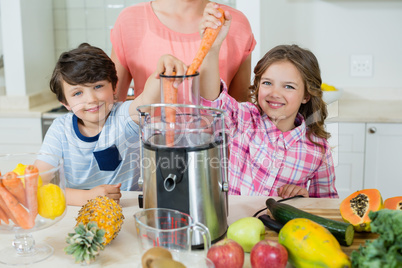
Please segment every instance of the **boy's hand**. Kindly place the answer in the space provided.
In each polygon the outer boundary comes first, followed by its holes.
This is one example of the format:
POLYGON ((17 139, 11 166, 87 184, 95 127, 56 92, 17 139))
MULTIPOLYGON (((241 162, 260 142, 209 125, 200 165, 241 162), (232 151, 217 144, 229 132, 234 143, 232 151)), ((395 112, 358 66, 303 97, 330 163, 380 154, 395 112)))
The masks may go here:
MULTIPOLYGON (((160 57, 157 64, 155 72, 150 76, 148 78, 146 82, 144 87, 144 91, 134 101, 132 106, 130 112, 134 121, 138 124, 138 116, 135 109, 139 106, 142 105, 152 104, 161 102, 160 85, 160 74, 171 75, 185 75, 187 67, 182 61, 171 55, 167 54, 160 57)), ((173 83, 181 83, 180 79, 176 79, 178 80, 173 83)))
MULTIPOLYGON (((222 15, 218 10, 219 6, 218 4, 211 2, 206 5, 206 6, 204 10, 203 17, 200 23, 199 28, 199 30, 202 37, 204 33, 206 28, 210 28, 214 29, 218 28, 221 24, 221 23, 219 19, 222 15)), ((220 46, 227 35, 230 27, 231 19, 232 19, 231 14, 227 11, 225 11, 224 16, 225 16, 225 20, 219 33, 213 45, 213 47, 218 47, 220 46)))
POLYGON ((115 185, 108 185, 106 184, 97 186, 88 191, 90 192, 90 199, 94 198, 98 196, 106 196, 110 198, 115 200, 118 204, 119 202, 121 197, 120 186, 121 188, 121 183, 119 183, 115 185))
POLYGON ((169 54, 165 54, 167 55, 162 55, 158 61, 156 70, 154 74, 155 74, 155 78, 159 79, 159 74, 172 75, 177 75, 181 76, 186 74, 187 66, 180 60, 173 56, 169 54))
POLYGON ((303 195, 303 196, 308 198, 309 196, 307 189, 304 188, 296 185, 291 184, 287 184, 287 185, 282 186, 277 189, 278 191, 278 195, 283 198, 288 198, 297 195, 303 195))

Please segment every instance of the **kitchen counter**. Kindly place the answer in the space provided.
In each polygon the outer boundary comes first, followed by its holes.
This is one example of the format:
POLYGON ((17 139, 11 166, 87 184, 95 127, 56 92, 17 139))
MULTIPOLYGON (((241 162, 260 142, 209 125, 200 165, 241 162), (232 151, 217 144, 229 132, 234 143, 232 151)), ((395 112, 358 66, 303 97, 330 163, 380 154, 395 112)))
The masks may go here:
POLYGON ((0 118, 11 118, 9 117, 16 118, 41 118, 42 114, 52 109, 60 106, 60 102, 56 101, 52 101, 44 104, 33 107, 29 109, 0 109, 0 118))
MULTIPOLYGON (((139 267, 141 255, 138 248, 136 235, 135 224, 133 216, 135 212, 139 210, 137 197, 140 192, 123 192, 121 202, 125 219, 121 231, 114 241, 105 247, 91 267, 139 267)), ((47 229, 32 233, 37 245, 44 241, 54 247, 55 251, 53 255, 46 260, 29 266, 30 267, 68 267, 73 265, 80 266, 74 263, 74 258, 70 255, 66 255, 63 250, 66 245, 65 240, 69 232, 72 232, 75 225, 75 218, 78 214, 79 207, 69 206, 63 219, 47 229)), ((251 197, 253 196, 229 196, 229 208, 228 225, 239 219, 244 217, 251 216, 260 209, 264 208, 267 197, 263 196, 251 197)), ((338 209, 341 199, 324 199, 302 198, 287 201, 288 204, 301 208, 319 208, 338 209)), ((14 236, 7 234, 1 234, 0 249, 10 246, 14 236)), ((249 258, 249 254, 246 254, 245 263, 244 267, 250 267, 249 258)), ((196 254, 203 254, 203 251, 199 250, 196 254)), ((0 267, 6 266, 0 264, 0 267)))
POLYGON ((378 123, 402 123, 402 100, 373 100, 351 99, 341 99, 337 102, 332 104, 337 104, 337 116, 332 117, 328 117, 328 122, 343 122, 378 123))

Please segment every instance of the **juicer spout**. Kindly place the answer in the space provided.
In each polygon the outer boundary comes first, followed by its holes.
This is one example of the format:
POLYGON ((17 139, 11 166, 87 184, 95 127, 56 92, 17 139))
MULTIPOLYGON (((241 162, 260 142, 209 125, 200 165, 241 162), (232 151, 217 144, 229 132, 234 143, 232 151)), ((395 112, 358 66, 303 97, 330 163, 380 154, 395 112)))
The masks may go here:
POLYGON ((177 177, 177 176, 173 174, 169 174, 165 179, 164 182, 164 186, 165 190, 169 192, 173 191, 176 185, 177 182, 178 184, 177 177))

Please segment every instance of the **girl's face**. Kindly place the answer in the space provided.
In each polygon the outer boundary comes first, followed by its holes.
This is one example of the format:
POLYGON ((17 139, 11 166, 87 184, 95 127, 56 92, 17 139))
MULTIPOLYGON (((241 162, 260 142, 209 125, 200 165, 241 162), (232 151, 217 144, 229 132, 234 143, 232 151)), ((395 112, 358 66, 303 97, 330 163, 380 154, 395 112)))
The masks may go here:
POLYGON ((102 127, 108 116, 112 108, 114 101, 114 91, 111 83, 105 80, 94 83, 90 83, 83 85, 71 85, 63 81, 63 88, 66 101, 67 104, 63 104, 67 109, 72 111, 77 117, 81 119, 84 126, 91 127, 101 126, 102 127))
POLYGON ((295 127, 294 122, 299 109, 302 103, 306 103, 310 98, 304 94, 305 90, 305 86, 301 75, 297 68, 289 61, 280 61, 271 64, 263 74, 260 81, 258 97, 258 103, 262 109, 280 130, 283 132, 289 131, 295 127))

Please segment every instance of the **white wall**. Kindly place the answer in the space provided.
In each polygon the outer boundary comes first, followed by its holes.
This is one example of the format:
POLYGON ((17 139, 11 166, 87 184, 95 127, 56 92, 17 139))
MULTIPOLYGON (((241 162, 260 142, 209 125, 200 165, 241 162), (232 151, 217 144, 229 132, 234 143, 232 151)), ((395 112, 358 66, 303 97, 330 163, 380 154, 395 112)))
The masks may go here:
POLYGON ((288 44, 295 43, 303 47, 309 48, 317 56, 321 68, 323 81, 345 88, 358 87, 375 89, 390 88, 398 88, 402 90, 401 76, 402 72, 402 1, 395 0, 286 0, 261 0, 261 57, 271 48, 279 44, 287 43, 288 44), (373 77, 350 77, 350 57, 357 54, 369 54, 373 56, 373 77))

